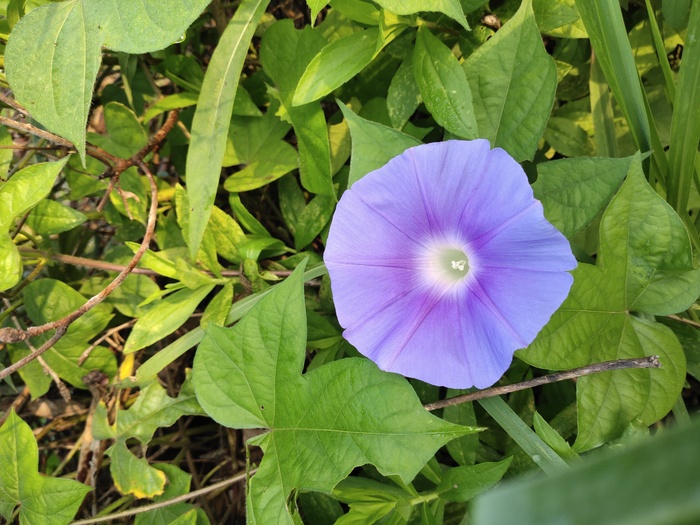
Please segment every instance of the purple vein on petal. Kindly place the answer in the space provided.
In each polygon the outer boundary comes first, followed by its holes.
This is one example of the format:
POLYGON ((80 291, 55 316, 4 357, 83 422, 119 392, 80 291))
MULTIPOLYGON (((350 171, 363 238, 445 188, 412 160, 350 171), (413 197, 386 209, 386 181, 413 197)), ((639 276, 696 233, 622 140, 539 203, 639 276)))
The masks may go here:
POLYGON ((464 217, 466 212, 473 213, 475 212, 471 208, 471 202, 486 178, 483 174, 488 172, 492 160, 492 156, 490 151, 485 155, 485 159, 481 168, 482 176, 479 177, 475 185, 471 188, 471 192, 465 198, 461 215, 457 224, 463 224, 465 221, 464 217))
POLYGON ((471 290, 480 301, 502 324, 514 337, 523 348, 527 347, 529 343, 522 338, 515 330, 512 325, 493 302, 491 298, 480 284, 477 279, 474 279, 471 284, 471 290))
POLYGON ((374 260, 364 260, 342 261, 331 261, 333 265, 337 265, 371 267, 382 268, 391 268, 409 270, 416 270, 416 262, 410 259, 376 259, 374 260))
MULTIPOLYGON (((427 198, 427 194, 423 186, 420 174, 420 170, 416 160, 416 153, 412 150, 408 150, 408 155, 410 158, 413 165, 413 174, 416 180, 416 183, 420 193, 423 206, 428 224, 431 231, 435 231, 437 223, 430 203, 427 198)), ((444 152, 442 152, 443 157, 439 165, 444 166, 445 163, 444 152)))
POLYGON ((370 210, 380 217, 410 241, 415 244, 418 243, 414 236, 413 236, 408 232, 405 231, 382 213, 371 205, 366 202, 359 193, 355 193, 355 197, 361 202, 370 210))
POLYGON ((355 320, 345 328, 343 335, 354 332, 357 327, 362 327, 370 318, 375 317, 378 313, 387 308, 387 306, 399 300, 412 293, 412 290, 406 290, 388 299, 376 307, 359 319, 355 320))
MULTIPOLYGON (((390 369, 403 351, 415 333, 435 307, 442 299, 446 293, 443 292, 438 294, 433 293, 424 298, 424 302, 410 329, 406 331, 400 344, 397 345, 389 359, 383 363, 381 368, 390 369), (433 298, 429 296, 433 294, 433 298)), ((387 338, 385 337, 382 342, 387 338)))
POLYGON ((539 201, 532 201, 527 207, 516 213, 499 225, 485 232, 475 239, 471 241, 470 246, 474 249, 480 248, 516 221, 523 215, 539 204, 539 201))

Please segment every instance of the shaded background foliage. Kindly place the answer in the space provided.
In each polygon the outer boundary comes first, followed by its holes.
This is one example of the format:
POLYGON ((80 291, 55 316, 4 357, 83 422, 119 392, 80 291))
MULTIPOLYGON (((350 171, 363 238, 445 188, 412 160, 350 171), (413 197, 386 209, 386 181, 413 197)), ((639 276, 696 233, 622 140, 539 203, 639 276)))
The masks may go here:
POLYGON ((56 524, 127 511, 112 522, 159 523, 409 523, 550 523, 569 511, 587 522, 671 523, 700 513, 690 494, 697 488, 697 459, 690 444, 698 433, 688 416, 697 410, 700 357, 696 301, 700 288, 693 250, 699 248, 697 147, 700 134, 700 8, 687 1, 436 0, 419 2, 385 0, 281 1, 119 2, 119 8, 94 0, 0 2, 4 65, 0 139, 0 318, 2 324, 0 404, 0 520, 56 524), (659 355, 662 369, 619 370, 514 392, 507 397, 449 406, 432 417, 420 405, 463 394, 381 373, 342 339, 322 261, 323 246, 338 197, 347 187, 407 148, 424 142, 485 137, 523 163, 549 220, 569 238, 579 262, 572 294, 533 344, 518 355, 502 386, 605 360, 659 355), (351 444, 318 431, 340 414, 368 436, 362 454, 345 454, 351 444), (621 515, 569 501, 574 492, 599 501, 622 485, 630 488, 615 497, 621 515), (541 470, 552 477, 499 490, 493 484, 541 470), (134 510, 145 501, 156 504, 200 489, 201 494, 166 506, 134 510), (300 409, 314 410, 313 425, 294 427, 300 409), (95 307, 87 300, 107 289, 112 293, 95 307), (259 467, 249 484, 247 517, 245 472, 259 467), (360 393, 371 386, 379 394, 362 399, 360 393), (657 482, 651 498, 643 478, 657 482), (399 429, 410 438, 391 438, 399 429), (281 338, 269 334, 283 325, 281 338))

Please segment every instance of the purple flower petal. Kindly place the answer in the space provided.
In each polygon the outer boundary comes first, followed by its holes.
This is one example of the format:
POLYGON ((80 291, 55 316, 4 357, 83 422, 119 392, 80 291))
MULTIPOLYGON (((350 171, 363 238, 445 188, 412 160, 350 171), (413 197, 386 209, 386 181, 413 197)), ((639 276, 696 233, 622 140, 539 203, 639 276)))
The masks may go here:
POLYGON ((486 140, 438 142, 409 149, 383 167, 365 176, 342 196, 332 222, 324 258, 330 274, 337 314, 345 336, 359 351, 377 363, 380 368, 438 385, 460 388, 475 386, 482 388, 495 383, 511 363, 513 352, 529 344, 567 295, 573 280, 567 272, 577 265, 565 238, 545 220, 540 203, 534 199, 526 177, 520 166, 501 149, 490 150, 486 140))

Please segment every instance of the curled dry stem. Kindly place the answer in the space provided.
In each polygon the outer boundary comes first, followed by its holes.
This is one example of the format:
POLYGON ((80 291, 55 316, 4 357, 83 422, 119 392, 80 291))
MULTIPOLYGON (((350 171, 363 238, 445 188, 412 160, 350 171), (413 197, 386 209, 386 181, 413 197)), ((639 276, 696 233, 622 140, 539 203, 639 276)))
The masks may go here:
POLYGON ((649 356, 643 358, 625 359, 602 362, 566 371, 557 372, 530 380, 503 386, 492 387, 462 395, 445 399, 424 405, 425 410, 431 411, 472 401, 496 396, 547 384, 601 372, 637 368, 660 368, 661 366, 658 356, 649 356))
POLYGON ((1 379, 15 372, 44 353, 64 335, 71 323, 99 304, 117 288, 131 273, 146 251, 154 234, 158 207, 157 186, 153 175, 143 161, 139 161, 138 165, 149 180, 151 191, 151 204, 148 217, 146 232, 141 244, 131 260, 117 277, 103 290, 91 298, 82 306, 61 319, 24 330, 10 329, 0 329, 0 341, 9 342, 19 342, 54 329, 56 333, 44 344, 30 354, 0 372, 1 379))

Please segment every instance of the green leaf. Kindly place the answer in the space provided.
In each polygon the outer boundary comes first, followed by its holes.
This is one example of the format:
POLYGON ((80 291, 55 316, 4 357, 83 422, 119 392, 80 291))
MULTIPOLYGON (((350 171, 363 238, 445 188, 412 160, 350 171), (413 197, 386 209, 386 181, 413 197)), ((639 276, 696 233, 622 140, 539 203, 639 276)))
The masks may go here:
POLYGON ((248 191, 266 185, 297 168, 299 163, 297 153, 291 145, 283 140, 289 129, 289 125, 278 118, 272 111, 268 111, 263 117, 234 117, 229 131, 229 138, 223 163, 225 165, 247 164, 244 168, 228 177, 224 184, 224 188, 232 192, 248 191))
POLYGON ((54 162, 33 164, 19 171, 8 181, 0 187, 0 231, 8 232, 16 218, 32 208, 49 193, 57 176, 65 165, 69 157, 54 162))
POLYGON ((599 525, 642 524, 688 524, 700 521, 700 500, 695 496, 700 490, 697 455, 697 437, 700 427, 696 420, 692 425, 674 428, 621 452, 612 450, 583 462, 576 467, 551 477, 539 477, 503 485, 477 498, 470 516, 474 525, 516 523, 520 525, 552 525, 564 523, 589 523, 599 525))
POLYGON ((348 183, 348 187, 371 171, 379 168, 410 147, 422 144, 419 140, 383 125, 361 118, 343 104, 339 102, 338 104, 348 124, 352 139, 352 149, 350 173, 348 183))
POLYGON ((18 250, 9 234, 5 232, 0 232, 0 292, 8 289, 14 286, 20 281, 22 274, 22 266, 21 257, 18 250))
MULTIPOLYGON (((190 490, 191 475, 185 472, 175 465, 166 463, 153 464, 154 468, 164 473, 167 479, 167 483, 162 494, 153 498, 154 503, 170 499, 188 494, 190 490)), ((162 525, 167 524, 172 525, 176 519, 194 510, 194 505, 182 502, 143 512, 137 514, 134 521, 135 525, 162 525)), ((194 525, 195 521, 191 521, 191 525, 194 525)))
POLYGON ((700 293, 700 270, 694 270, 689 238, 681 220, 670 207, 644 180, 640 158, 638 154, 631 164, 627 179, 604 213, 600 227, 600 247, 596 266, 581 263, 574 273, 574 283, 569 296, 529 348, 517 354, 531 365, 546 369, 561 370, 608 360, 659 355, 662 369, 621 370, 580 378, 577 385, 579 431, 575 449, 581 451, 595 447, 619 436, 633 420, 649 426, 667 414, 678 397, 685 378, 685 359, 678 340, 668 328, 645 318, 633 315, 632 311, 664 316, 690 307, 700 293))
POLYGON ((345 83, 366 67, 375 56, 379 34, 379 28, 369 28, 355 33, 335 41, 323 48, 311 61, 299 81, 293 100, 293 106, 300 106, 320 99, 345 83))
POLYGON ((549 424, 539 413, 535 412, 533 419, 533 427, 539 437, 544 441, 560 456, 570 463, 579 460, 578 454, 574 451, 566 440, 553 428, 549 424))
POLYGON ((90 491, 89 487, 75 481, 42 476, 37 472, 38 460, 38 447, 30 427, 16 415, 12 408, 7 419, 0 429, 0 463, 3 467, 0 471, 0 516, 9 521, 16 506, 20 505, 19 518, 21 524, 40 523, 50 525, 65 525, 71 522, 79 508, 84 497, 90 491))
POLYGON ((189 92, 180 92, 165 97, 159 100, 150 106, 143 115, 141 119, 144 123, 148 122, 155 117, 163 113, 174 109, 190 107, 196 104, 199 97, 197 93, 189 92))
POLYGON ((326 121, 320 103, 311 103, 300 106, 292 106, 292 99, 298 83, 308 65, 327 43, 319 32, 307 26, 302 30, 295 30, 293 20, 283 20, 276 23, 267 30, 261 43, 260 56, 265 71, 277 85, 282 106, 279 113, 286 112, 294 128, 298 143, 302 184, 309 192, 334 195, 331 173, 330 148, 326 121))
POLYGON ((469 31, 470 29, 461 6, 459 0, 376 0, 376 3, 385 9, 399 15, 407 15, 422 12, 440 12, 450 17, 458 22, 465 30, 469 31))
POLYGON ((698 143, 700 139, 700 5, 695 1, 691 9, 683 61, 680 68, 674 106, 669 153, 669 161, 668 200, 680 214, 686 213, 690 191, 698 153, 698 143))
POLYGON ((157 428, 171 426, 183 415, 201 415, 202 411, 195 397, 191 381, 188 375, 177 398, 171 398, 157 382, 153 382, 143 389, 135 403, 127 410, 122 410, 117 412, 114 424, 109 425, 106 406, 102 402, 96 411, 93 432, 96 439, 115 439, 115 444, 106 451, 112 458, 110 470, 118 489, 125 494, 133 494, 137 497, 151 497, 163 493, 166 477, 163 472, 149 465, 145 458, 139 459, 131 453, 126 444, 127 440, 135 437, 144 445, 150 441, 157 428))
POLYGON ((27 219, 27 224, 38 233, 42 235, 50 235, 68 231, 85 222, 87 218, 84 214, 67 206, 51 200, 42 200, 32 210, 27 219))
POLYGON ((224 32, 218 45, 213 54, 206 73, 191 128, 191 137, 186 164, 187 188, 192 215, 187 235, 191 259, 196 260, 218 187, 228 131, 241 70, 254 32, 270 0, 244 0, 239 6, 224 32))
POLYGON ((392 80, 388 90, 386 103, 392 126, 397 129, 402 129, 419 106, 421 99, 420 91, 417 84, 414 72, 413 60, 412 55, 403 60, 392 80))
POLYGON ((13 149, 8 147, 13 145, 12 135, 10 133, 8 128, 3 125, 0 129, 0 146, 6 146, 7 148, 0 149, 0 184, 2 184, 7 178, 13 156, 13 149))
POLYGON ((316 195, 305 207, 299 216, 294 234, 295 249, 300 250, 309 245, 318 235, 330 220, 335 208, 335 199, 324 195, 316 195))
POLYGON ((471 91, 463 70, 449 48, 441 42, 425 27, 421 27, 417 34, 413 58, 415 80, 419 88, 422 99, 436 122, 452 133, 462 138, 473 139, 477 137, 477 122, 475 117, 471 91))
POLYGON ((109 102, 104 107, 104 115, 106 135, 88 133, 88 139, 109 153, 118 157, 128 159, 147 145, 148 135, 134 113, 131 109, 117 102, 109 102))
POLYGON ((173 332, 188 320, 199 304, 209 293, 214 287, 213 283, 193 289, 183 289, 172 293, 150 309, 135 324, 124 346, 123 353, 129 354, 155 343, 173 332))
POLYGON ((436 490, 441 499, 448 501, 464 502, 487 490, 500 481, 508 469, 512 460, 512 456, 499 462, 490 463, 490 462, 469 466, 456 467, 447 471, 442 478, 436 490))
POLYGON ((198 400, 207 413, 219 423, 232 428, 264 428, 269 430, 250 442, 263 448, 264 456, 259 469, 250 482, 248 496, 248 523, 293 523, 287 501, 292 490, 300 488, 328 492, 356 466, 372 462, 383 475, 398 475, 406 482, 411 480, 440 446, 454 438, 475 430, 444 422, 425 411, 410 384, 400 376, 379 371, 369 360, 356 358, 332 362, 302 376, 301 371, 306 355, 306 325, 302 273, 305 267, 302 263, 287 280, 271 289, 236 326, 230 329, 210 325, 195 357, 193 377, 198 400))
POLYGON ((502 147, 518 161, 532 159, 538 143, 543 133, 553 105, 557 82, 556 66, 544 47, 534 17, 530 0, 525 0, 516 13, 494 36, 476 50, 463 64, 471 89, 480 136, 489 139, 493 147, 502 147))
POLYGON ((587 38, 587 34, 584 26, 576 7, 575 0, 533 0, 532 6, 537 23, 541 32, 550 36, 566 38, 587 38))
MULTIPOLYGON (((626 119, 637 148, 643 152, 652 150, 652 133, 646 110, 645 99, 622 15, 621 8, 618 0, 601 0, 594 2, 577 0, 576 5, 588 33, 596 58, 615 97, 617 103, 626 119)), ((663 156, 663 151, 657 153, 663 156)))
POLYGON ((573 120, 568 118, 553 116, 549 118, 544 134, 544 138, 554 150, 563 156, 570 157, 580 157, 591 156, 593 153, 593 144, 586 131, 573 120))
POLYGON ((158 0, 128 1, 115 3, 98 0, 70 0, 44 5, 31 11, 18 22, 12 32, 6 49, 5 62, 8 80, 18 101, 40 122, 50 130, 72 141, 85 162, 85 128, 92 98, 93 87, 101 61, 101 47, 131 53, 144 53, 164 48, 178 39, 207 4, 209 0, 179 1, 164 4, 158 0))
MULTIPOLYGON (((479 440, 477 435, 467 435, 451 441, 447 445, 447 450, 452 458, 461 466, 469 466, 475 464, 476 452, 479 446, 479 440)), ((447 421, 467 426, 477 426, 476 416, 474 412, 473 403, 470 402, 446 407, 443 414, 444 419, 447 421)), ((452 397, 467 393, 467 390, 458 390, 448 389, 446 397, 452 397)))
MULTIPOLYGON (((116 372, 117 367, 115 357, 107 348, 97 347, 91 352, 90 356, 82 365, 78 365, 79 358, 88 346, 90 340, 102 332, 112 318, 111 307, 107 304, 103 303, 96 306, 74 321, 68 328, 65 335, 48 350, 43 356, 46 361, 57 374, 78 388, 87 388, 81 379, 91 370, 101 370, 111 378, 116 372)), ((23 297, 27 314, 36 326, 63 318, 84 305, 88 301, 84 296, 61 281, 44 278, 31 282, 23 291, 23 297)), ((22 357, 30 352, 25 342, 17 346, 17 358, 22 357), (19 349, 24 349, 23 355, 19 349)), ((32 341, 34 345, 39 346, 49 338, 50 334, 42 334, 32 341)))
POLYGON ((553 474, 567 468, 566 464, 558 454, 534 432, 512 408, 499 396, 479 400, 478 402, 488 413, 506 432, 530 459, 548 474, 553 474))
POLYGON ((622 183, 631 165, 633 156, 621 159, 581 158, 563 159, 537 164, 537 180, 532 186, 535 197, 542 202, 546 218, 568 238, 572 238, 587 227, 607 205, 622 183))

